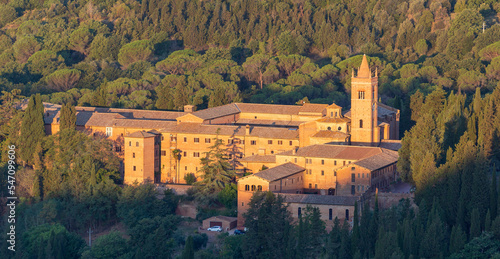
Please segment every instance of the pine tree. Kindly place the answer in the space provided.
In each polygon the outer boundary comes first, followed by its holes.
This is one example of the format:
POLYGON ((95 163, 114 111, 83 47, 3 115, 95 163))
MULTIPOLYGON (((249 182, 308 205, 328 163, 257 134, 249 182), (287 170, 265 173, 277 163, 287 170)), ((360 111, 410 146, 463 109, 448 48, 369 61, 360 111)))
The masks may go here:
POLYGON ((21 126, 20 143, 20 157, 26 164, 32 165, 34 156, 34 149, 37 145, 43 138, 45 135, 43 113, 44 108, 39 94, 31 97, 29 101, 28 106, 24 114, 21 126))
POLYGON ((471 217, 470 238, 478 237, 481 233, 481 221, 479 211, 476 207, 472 210, 471 217))
POLYGON ((65 129, 75 129, 76 125, 76 112, 75 107, 70 104, 71 103, 67 103, 62 106, 60 113, 60 129, 61 131, 65 129))
POLYGON ((194 250, 193 239, 191 235, 187 238, 186 242, 181 258, 184 259, 194 259, 194 250))

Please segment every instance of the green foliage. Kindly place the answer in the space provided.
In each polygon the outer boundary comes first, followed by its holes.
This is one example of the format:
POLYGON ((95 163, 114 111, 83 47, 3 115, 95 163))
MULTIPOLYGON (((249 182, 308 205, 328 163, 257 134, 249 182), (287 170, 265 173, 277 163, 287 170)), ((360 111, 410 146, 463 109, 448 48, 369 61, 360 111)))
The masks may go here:
POLYGON ((191 185, 197 181, 196 177, 193 173, 189 173, 184 176, 184 180, 186 181, 186 184, 191 185))
POLYGON ((52 225, 46 224, 31 229, 22 235, 22 243, 25 248, 24 250, 28 257, 35 258, 49 257, 52 258, 79 258, 82 249, 85 245, 84 240, 76 234, 68 232, 64 226, 57 224, 52 225))
POLYGON ((71 129, 75 129, 76 127, 76 111, 74 105, 73 107, 70 103, 66 103, 68 104, 63 105, 60 112, 60 130, 71 129))
POLYGON ((175 246, 175 241, 172 237, 174 232, 177 228, 177 225, 180 221, 178 217, 173 215, 169 215, 165 217, 157 216, 153 218, 145 218, 138 221, 136 225, 129 230, 130 238, 130 244, 132 244, 132 256, 147 258, 172 258, 172 251, 175 246), (161 249, 157 248, 161 247, 161 249))
POLYGON ((217 197, 219 202, 224 205, 227 209, 235 209, 237 206, 237 185, 234 183, 230 183, 225 185, 224 189, 223 189, 218 193, 217 197))
POLYGON ((194 259, 194 255, 193 240, 192 236, 189 236, 187 239, 186 244, 182 253, 181 258, 184 259, 194 259))
POLYGON ((79 70, 75 69, 61 69, 52 73, 46 77, 46 80, 48 88, 57 91, 66 91, 76 86, 76 85, 81 77, 81 73, 79 70))
POLYGON ((151 41, 147 40, 138 40, 140 41, 135 41, 127 44, 122 47, 118 55, 118 62, 125 67, 127 67, 131 64, 138 61, 149 61, 152 56, 154 51, 154 47, 151 41))
MULTIPOLYGON (((91 258, 102 259, 106 258, 119 257, 129 252, 129 247, 126 239, 122 237, 122 233, 114 231, 107 234, 99 237, 92 242, 92 246, 88 254, 91 258)), ((81 256, 85 258, 85 255, 81 256)))
POLYGON ((34 148, 39 142, 41 142, 45 134, 43 115, 43 106, 40 95, 36 95, 31 97, 28 103, 28 106, 25 111, 23 117, 21 125, 19 145, 20 149, 20 159, 28 164, 33 164, 34 148))

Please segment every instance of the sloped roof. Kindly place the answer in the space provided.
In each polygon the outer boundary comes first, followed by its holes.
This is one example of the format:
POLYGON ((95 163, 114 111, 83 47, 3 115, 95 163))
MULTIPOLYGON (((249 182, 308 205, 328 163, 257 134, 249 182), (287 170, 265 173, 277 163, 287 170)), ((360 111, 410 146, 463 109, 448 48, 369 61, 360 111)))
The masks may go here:
POLYGON ((327 106, 327 108, 342 108, 342 107, 337 105, 334 103, 330 104, 332 105, 327 106))
POLYGON ((116 119, 124 119, 125 117, 117 113, 92 113, 91 117, 90 117, 84 125, 87 126, 98 126, 109 127, 113 126, 113 120, 116 119))
MULTIPOLYGON (((185 123, 177 124, 169 128, 164 128, 160 130, 161 132, 176 133, 189 133, 200 134, 215 135, 219 129, 219 135, 228 136, 244 136, 246 133, 246 126, 220 125, 211 125, 195 123, 185 123)), ((294 130, 286 128, 257 127, 256 127, 250 127, 250 132, 249 136, 264 138, 296 139, 297 139, 299 135, 297 130, 294 130)))
POLYGON ((324 117, 326 118, 322 118, 316 121, 319 121, 317 122, 332 123, 344 123, 352 121, 348 118, 336 118, 324 117))
POLYGON ((252 175, 263 179, 270 182, 278 180, 298 173, 302 172, 306 169, 290 162, 287 163, 283 164, 272 168, 261 171, 252 175))
POLYGON ((285 202, 290 203, 312 204, 329 205, 335 205, 354 206, 355 202, 359 200, 359 197, 353 196, 345 196, 327 195, 305 194, 299 194, 279 193, 279 195, 284 196, 285 202))
POLYGON ((366 56, 367 55, 363 55, 362 62, 358 71, 357 76, 357 77, 362 78, 367 78, 371 77, 371 73, 366 56))
POLYGON ((382 152, 382 149, 378 147, 368 147, 356 146, 338 145, 323 144, 321 145, 313 145, 300 148, 296 150, 296 154, 294 155, 292 151, 286 151, 277 155, 296 156, 306 157, 327 158, 339 159, 352 160, 359 160, 373 156, 382 152))
POLYGON ((240 112, 240 111, 237 106, 233 103, 225 105, 197 111, 191 114, 202 119, 207 120, 221 117, 233 114, 236 114, 240 112))
POLYGON ((276 156, 274 155, 255 155, 251 156, 247 156, 239 160, 241 162, 258 162, 271 163, 275 163, 276 161, 276 156))
POLYGON ((112 125, 116 127, 133 128, 155 129, 166 128, 175 126, 177 124, 176 121, 170 121, 150 120, 128 119, 116 119, 112 121, 112 125))
POLYGON ((255 125, 276 126, 293 127, 297 127, 301 124, 305 122, 303 121, 292 121, 286 120, 288 121, 280 120, 272 120, 252 119, 243 119, 239 118, 235 123, 235 124, 248 125, 255 125))
POLYGON ((367 169, 372 170, 370 171, 376 170, 395 163, 398 161, 398 152, 391 150, 385 149, 381 149, 382 153, 354 162, 354 164, 358 165, 367 169))
POLYGON ((379 147, 392 150, 397 151, 402 147, 401 140, 390 140, 384 139, 380 141, 379 147))
POLYGON ((239 109, 242 113, 251 113, 274 114, 282 114, 297 115, 302 107, 303 106, 293 105, 284 105, 266 104, 244 103, 235 103, 239 109))
POLYGON ((299 114, 304 113, 316 113, 320 114, 324 111, 327 106, 326 104, 320 104, 306 103, 302 105, 299 111, 299 114))
POLYGON ((127 135, 126 137, 135 138, 145 138, 154 137, 157 135, 152 133, 143 131, 137 131, 127 135))

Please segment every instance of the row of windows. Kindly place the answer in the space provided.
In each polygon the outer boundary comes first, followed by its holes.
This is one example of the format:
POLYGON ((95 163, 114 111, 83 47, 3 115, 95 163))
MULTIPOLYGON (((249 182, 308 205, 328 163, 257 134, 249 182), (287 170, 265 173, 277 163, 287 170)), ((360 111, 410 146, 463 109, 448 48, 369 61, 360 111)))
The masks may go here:
MULTIPOLYGON (((137 147, 139 147, 139 142, 136 142, 135 145, 137 147)), ((132 141, 129 141, 129 146, 132 146, 132 141)))
POLYGON ((257 191, 262 191, 262 187, 263 186, 259 185, 257 187, 254 185, 245 185, 245 191, 254 191, 259 190, 257 191))
MULTIPOLYGON (((312 159, 307 159, 306 157, 305 163, 308 164, 313 164, 312 159)), ((321 160, 321 165, 324 165, 325 164, 325 160, 321 160)), ((296 158, 294 158, 294 162, 297 163, 298 161, 298 159, 296 158)), ((337 160, 334 160, 334 164, 336 167, 337 163, 337 160)), ((341 161, 343 162, 343 166, 347 165, 346 164, 346 161, 341 161)), ((350 162, 352 161, 348 161, 348 164, 352 163, 350 162)))
MULTIPOLYGON (((329 209, 329 220, 333 220, 333 209, 329 209)), ((349 209, 346 209, 345 214, 345 219, 348 220, 349 220, 349 209)), ((302 215, 302 208, 300 207, 298 207, 298 217, 300 218, 302 215)))
MULTIPOLYGON (((229 139, 228 142, 228 144, 245 144, 245 142, 244 140, 234 139, 229 139)), ((250 145, 256 145, 258 141, 254 140, 250 140, 250 145)), ((175 142, 177 141, 177 137, 172 136, 171 138, 171 142, 175 142)), ((211 143, 211 139, 209 138, 205 138, 205 143, 211 143)), ((194 138, 194 143, 199 143, 200 141, 200 139, 198 138, 194 138)), ((278 140, 278 145, 283 145, 283 141, 282 140, 278 140)), ((273 140, 268 140, 268 144, 272 145, 273 144, 273 140)), ((187 137, 184 137, 183 139, 186 144, 187 142, 187 137)), ((293 145, 293 141, 289 141, 289 145, 291 146, 293 145)), ((164 139, 162 135, 162 140, 164 139)))

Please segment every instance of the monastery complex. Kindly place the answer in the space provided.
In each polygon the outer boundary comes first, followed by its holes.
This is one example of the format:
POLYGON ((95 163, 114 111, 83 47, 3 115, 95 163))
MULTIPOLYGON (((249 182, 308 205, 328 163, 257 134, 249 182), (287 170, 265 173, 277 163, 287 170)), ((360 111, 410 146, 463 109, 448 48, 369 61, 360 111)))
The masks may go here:
MULTIPOLYGON (((309 204, 320 208, 324 220, 332 222, 332 218, 347 219, 353 214, 354 204, 364 192, 387 186, 397 178, 396 163, 398 159, 400 111, 378 102, 378 72, 370 70, 366 57, 363 57, 362 63, 356 74, 352 71, 351 86, 351 110, 347 112, 335 104, 272 105, 268 104, 234 103, 197 111, 193 105, 186 105, 183 112, 86 107, 77 107, 77 129, 94 136, 106 137, 114 141, 114 149, 123 160, 122 167, 126 185, 136 182, 153 181, 157 183, 185 183, 184 176, 191 173, 199 178, 200 160, 213 144, 216 136, 224 141, 231 164, 243 177, 238 178, 238 225, 242 227, 243 221, 242 215, 246 210, 252 194, 256 191, 270 191, 284 195, 294 218, 300 217, 302 209, 309 204)), ((59 129, 60 105, 45 104, 45 125, 47 134, 55 134, 59 129)))

